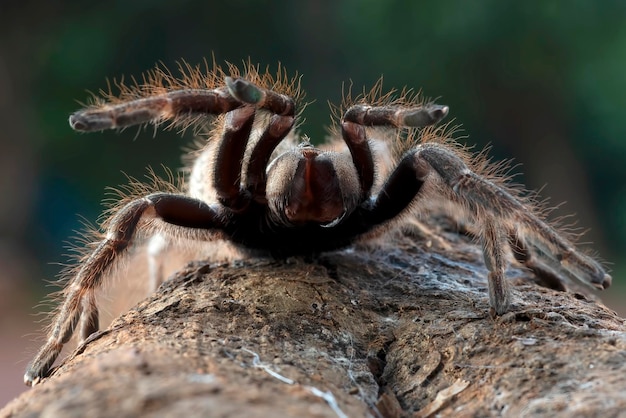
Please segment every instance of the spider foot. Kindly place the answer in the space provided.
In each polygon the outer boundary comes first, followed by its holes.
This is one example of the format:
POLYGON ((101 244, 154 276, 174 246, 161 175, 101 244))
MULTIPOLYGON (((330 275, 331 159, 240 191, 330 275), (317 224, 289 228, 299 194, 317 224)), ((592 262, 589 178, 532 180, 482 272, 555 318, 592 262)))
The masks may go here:
POLYGON ((72 129, 81 132, 86 132, 103 131, 103 130, 115 128, 115 122, 112 118, 110 112, 95 112, 79 111, 69 116, 69 123, 72 129))
POLYGON ((233 97, 242 102, 252 104, 258 104, 264 99, 264 92, 256 86, 250 82, 241 78, 236 78, 228 77, 225 77, 225 82, 229 92, 233 97))
POLYGON ((399 117, 400 125, 410 127, 422 127, 432 125, 438 122, 448 114, 449 110, 448 106, 432 104, 422 108, 401 110, 399 117))
POLYGON ((225 82, 229 92, 232 97, 241 102, 263 108, 277 115, 284 116, 295 116, 295 101, 290 97, 271 90, 261 88, 249 81, 242 78, 234 78, 226 76, 225 82))

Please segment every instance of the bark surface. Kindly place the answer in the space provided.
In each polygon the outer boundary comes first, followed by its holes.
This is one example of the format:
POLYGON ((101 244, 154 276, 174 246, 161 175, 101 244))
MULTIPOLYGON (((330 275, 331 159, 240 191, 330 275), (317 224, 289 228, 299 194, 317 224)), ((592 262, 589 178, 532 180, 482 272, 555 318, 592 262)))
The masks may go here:
POLYGON ((515 268, 507 272, 513 286, 514 306, 512 312, 496 319, 489 314, 486 272, 478 247, 463 237, 443 231, 440 238, 404 235, 396 239, 392 247, 356 248, 320 256, 316 261, 251 259, 231 264, 192 263, 171 277, 158 291, 115 320, 107 329, 96 334, 70 354, 47 379, 0 410, 1 417, 130 417, 134 416, 357 417, 449 416, 460 417, 510 416, 626 417, 626 321, 584 293, 554 291, 535 284, 531 274, 515 268))

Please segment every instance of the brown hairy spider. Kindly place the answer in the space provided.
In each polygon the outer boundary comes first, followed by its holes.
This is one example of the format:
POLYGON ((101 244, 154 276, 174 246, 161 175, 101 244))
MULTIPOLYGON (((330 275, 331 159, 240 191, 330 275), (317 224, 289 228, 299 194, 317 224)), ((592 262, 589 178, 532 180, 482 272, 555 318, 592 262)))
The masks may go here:
MULTIPOLYGON (((69 121, 73 130, 88 132, 167 122, 177 127, 194 126, 207 137, 191 163, 188 188, 183 191, 168 190, 125 199, 106 221, 102 238, 91 247, 93 251, 83 257, 72 272, 44 344, 25 371, 25 383, 32 386, 48 374, 61 349, 78 327, 81 341, 99 329, 95 292, 138 237, 156 237, 154 253, 158 253, 159 243, 182 239, 197 241, 227 240, 244 249, 257 250, 276 257, 314 254, 335 250, 389 229, 390 223, 415 210, 422 201, 441 198, 463 209, 475 225, 487 264, 490 305, 497 315, 506 313, 510 305, 510 294, 505 276, 508 252, 552 287, 565 289, 560 280, 572 277, 598 288, 608 288, 612 279, 598 262, 576 249, 571 240, 548 225, 534 201, 506 183, 497 166, 488 166, 485 157, 474 156, 449 137, 444 128, 431 127, 448 114, 448 107, 422 101, 410 91, 382 94, 380 86, 356 99, 347 98, 338 112, 340 120, 330 149, 318 148, 296 134, 297 100, 301 97, 298 77, 288 79, 280 69, 275 77, 248 63, 243 74, 231 64, 226 71, 217 66, 205 72, 185 64, 180 79, 161 69, 150 71, 142 83, 129 87, 120 84, 121 94, 104 93, 86 108, 71 115, 69 121), (378 163, 375 158, 374 141, 395 141, 401 153, 387 178, 377 182, 378 163)), ((153 266, 153 288, 159 283, 158 266, 153 266)))

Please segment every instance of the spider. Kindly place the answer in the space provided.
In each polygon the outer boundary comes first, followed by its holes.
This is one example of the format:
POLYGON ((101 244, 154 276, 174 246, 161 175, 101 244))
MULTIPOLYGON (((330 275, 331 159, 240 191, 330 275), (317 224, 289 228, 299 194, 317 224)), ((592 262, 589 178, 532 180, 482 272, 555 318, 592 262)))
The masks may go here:
POLYGON ((346 247, 358 240, 366 240, 389 229, 393 222, 418 209, 421 202, 440 198, 463 209, 475 224, 487 268, 491 311, 500 316, 510 308, 511 298, 505 275, 508 253, 553 287, 564 289, 560 279, 572 277, 598 288, 608 288, 612 279, 598 262, 576 249, 571 240, 548 224, 531 199, 507 183, 484 158, 474 156, 449 137, 444 128, 433 126, 448 114, 449 107, 425 102, 409 90, 382 94, 380 86, 356 99, 346 99, 339 110, 333 143, 326 148, 316 147, 296 133, 297 102, 300 97, 299 76, 289 79, 281 69, 276 76, 247 63, 243 72, 231 64, 226 71, 218 66, 205 70, 185 64, 178 79, 160 67, 148 73, 143 83, 128 87, 118 82, 120 94, 107 93, 68 118, 74 131, 89 132, 168 122, 182 129, 193 126, 207 138, 193 155, 187 190, 154 192, 125 199, 103 225, 104 233, 72 272, 44 344, 27 368, 24 379, 27 385, 36 384, 49 373, 62 348, 77 328, 82 341, 99 329, 95 291, 138 237, 153 237, 156 255, 161 244, 180 239, 211 242, 222 238, 244 249, 261 251, 275 257, 316 254, 346 247), (386 179, 380 178, 375 142, 393 140, 401 152, 386 179))

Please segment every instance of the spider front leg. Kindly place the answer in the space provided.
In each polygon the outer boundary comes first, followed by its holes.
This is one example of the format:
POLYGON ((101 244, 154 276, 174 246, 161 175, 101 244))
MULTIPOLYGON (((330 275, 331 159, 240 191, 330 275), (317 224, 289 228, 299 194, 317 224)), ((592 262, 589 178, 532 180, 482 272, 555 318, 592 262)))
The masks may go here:
POLYGON ((374 163, 371 149, 367 137, 365 128, 375 126, 404 127, 420 128, 435 124, 445 117, 450 109, 446 106, 431 104, 408 106, 388 105, 383 106, 355 105, 349 108, 344 115, 341 122, 341 130, 342 136, 349 149, 356 168, 363 198, 369 195, 375 179, 374 163))
POLYGON ((292 129, 295 121, 295 103, 291 97, 258 87, 246 79, 226 77, 225 81, 230 94, 239 101, 248 105, 234 111, 227 115, 223 134, 216 153, 214 172, 214 187, 221 203, 235 212, 243 212, 252 199, 262 203, 265 199, 266 167, 274 150, 292 129), (258 107, 272 114, 267 125, 254 145, 247 163, 246 178, 242 180, 242 165, 252 130, 255 115, 258 107))
POLYGON ((137 236, 159 231, 171 237, 179 237, 205 241, 214 239, 225 222, 217 209, 203 202, 185 196, 157 193, 129 202, 123 207, 109 220, 105 237, 98 244, 94 251, 86 257, 64 291, 64 300, 54 319, 45 344, 27 367, 24 380, 27 385, 33 385, 48 374, 63 345, 68 342, 78 326, 81 342, 98 329, 98 312, 95 299, 95 292, 101 285, 104 279, 137 236))
POLYGON ((149 123, 157 124, 166 120, 183 121, 195 115, 223 114, 238 108, 243 104, 230 95, 225 86, 211 90, 197 89, 185 89, 170 91, 120 103, 111 103, 94 105, 74 113, 69 118, 70 125, 75 131, 90 132, 99 131, 107 129, 121 129, 127 127, 149 123))

